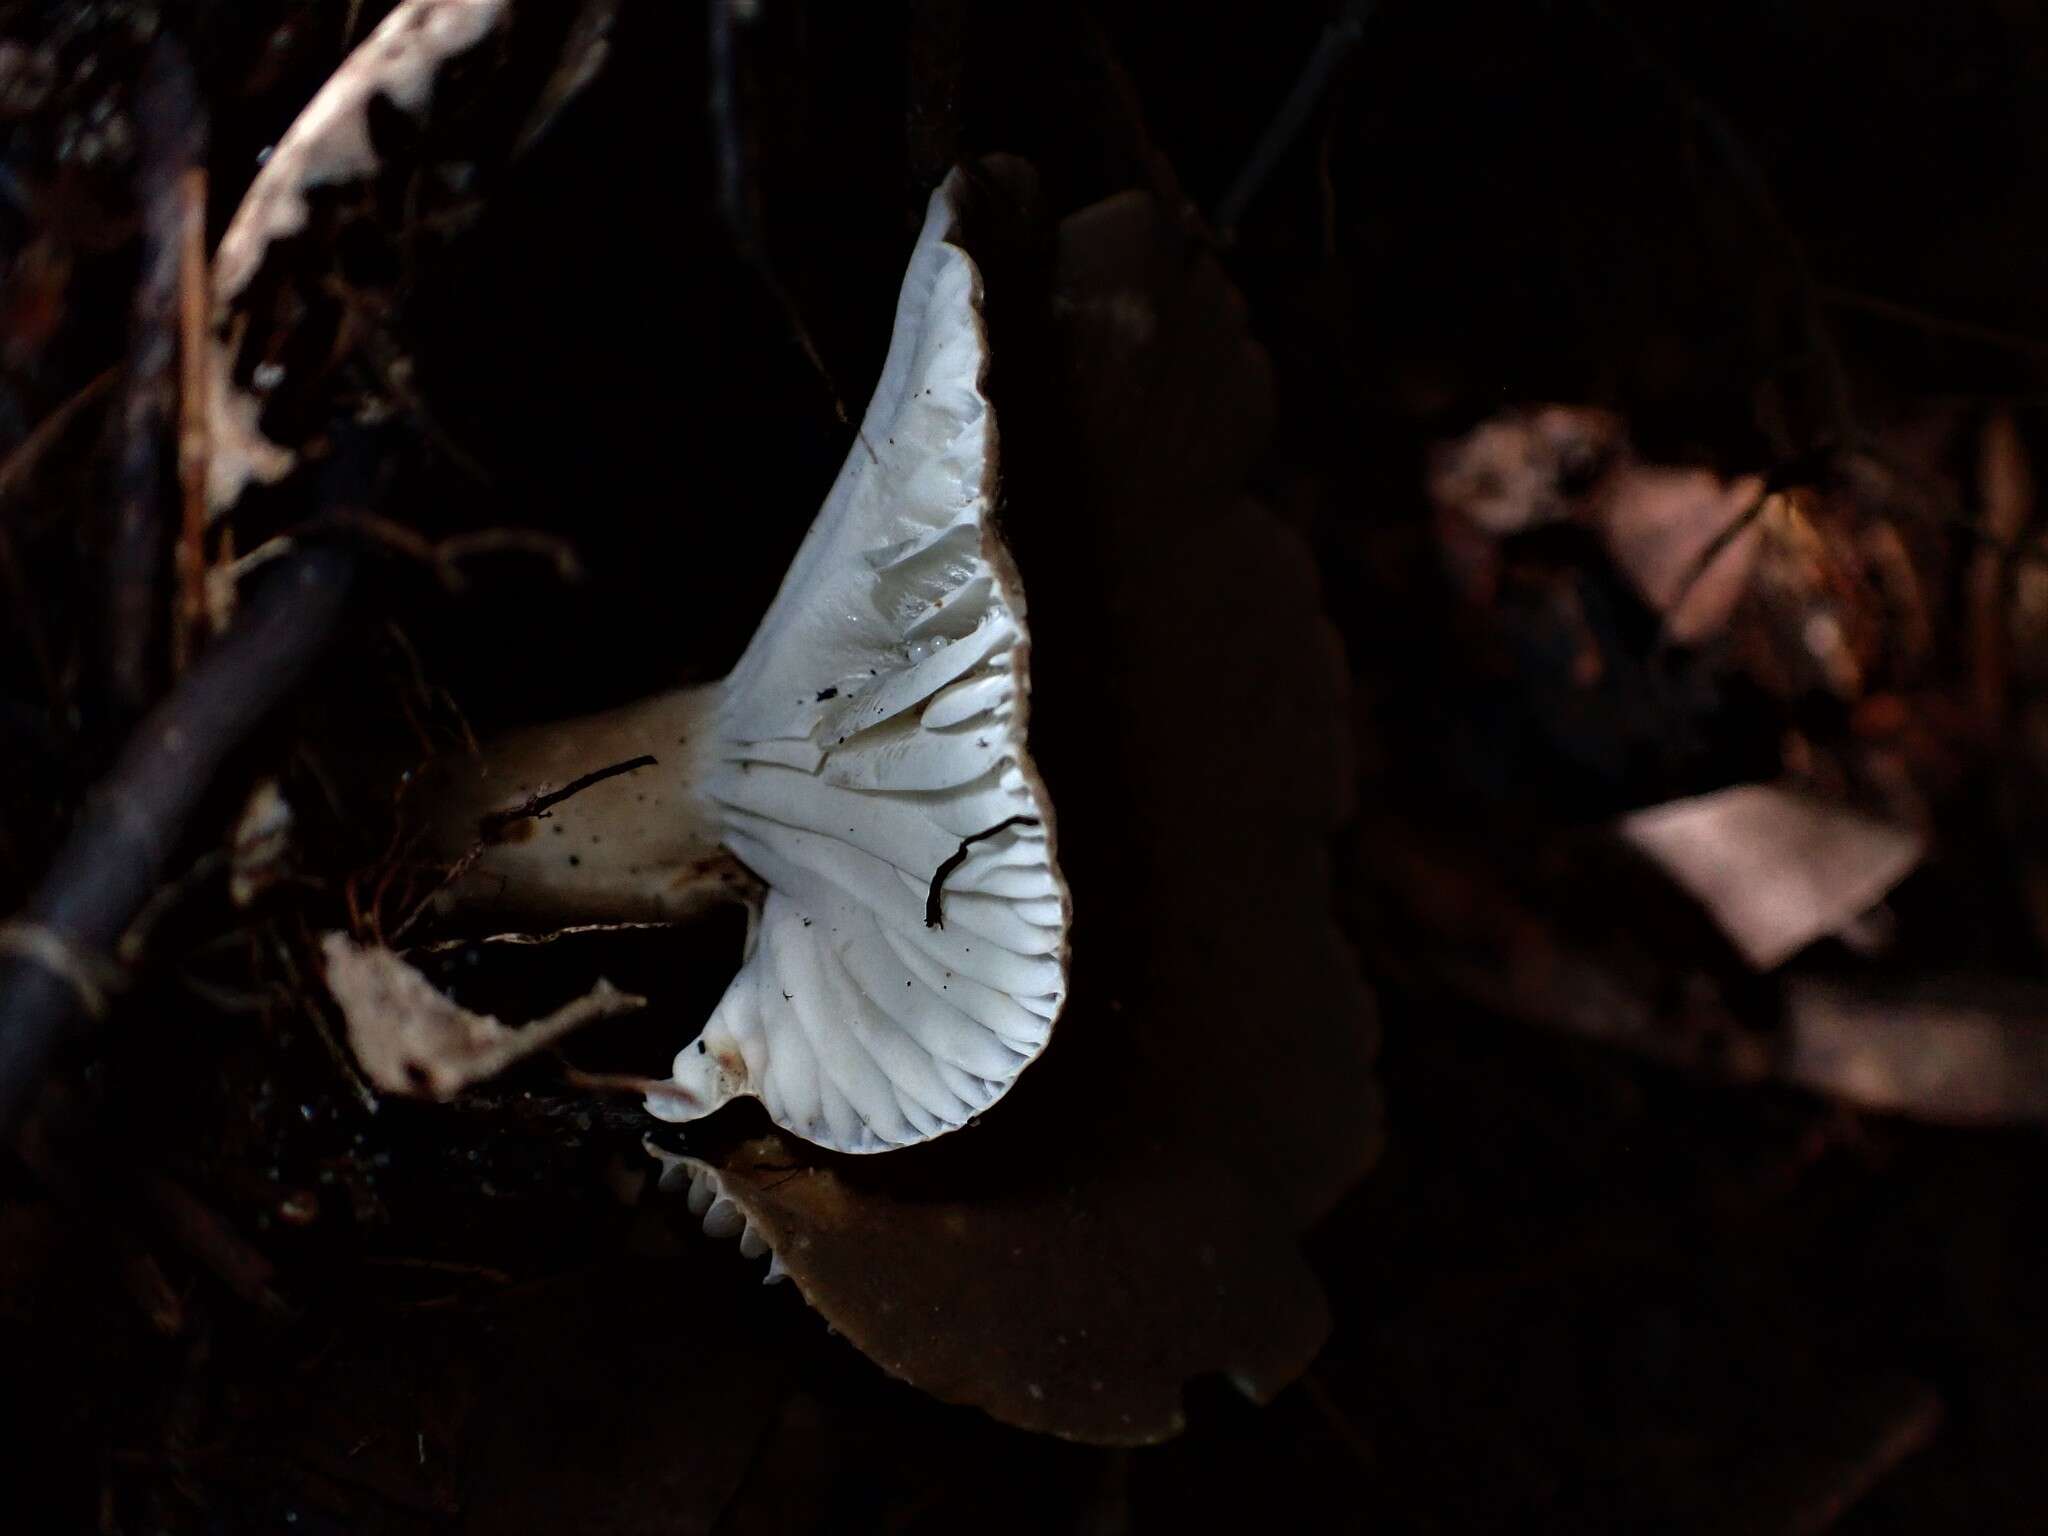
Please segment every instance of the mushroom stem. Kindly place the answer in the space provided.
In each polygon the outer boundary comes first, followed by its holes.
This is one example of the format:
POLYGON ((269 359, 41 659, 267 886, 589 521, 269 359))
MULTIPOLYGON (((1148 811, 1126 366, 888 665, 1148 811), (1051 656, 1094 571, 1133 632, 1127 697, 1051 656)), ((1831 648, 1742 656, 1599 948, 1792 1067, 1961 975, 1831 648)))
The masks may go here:
POLYGON ((750 893, 754 881, 722 845, 717 813, 703 793, 724 685, 713 684, 667 693, 592 715, 524 728, 489 743, 481 759, 463 758, 436 769, 425 787, 433 850, 452 862, 469 859, 446 899, 461 906, 545 915, 550 921, 678 920, 750 893), (645 758, 653 762, 596 780, 555 802, 549 797, 613 765, 645 758))

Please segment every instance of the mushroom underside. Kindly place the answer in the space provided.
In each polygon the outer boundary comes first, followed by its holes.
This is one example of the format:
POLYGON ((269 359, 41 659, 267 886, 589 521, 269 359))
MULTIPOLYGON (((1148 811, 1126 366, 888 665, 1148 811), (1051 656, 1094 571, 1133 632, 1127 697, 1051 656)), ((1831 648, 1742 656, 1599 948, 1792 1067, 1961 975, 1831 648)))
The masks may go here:
POLYGON ((451 895, 512 902, 560 917, 683 915, 736 890, 751 899, 753 916, 741 968, 702 1031, 676 1053, 670 1089, 648 1103, 663 1118, 697 1119, 737 1097, 758 1098, 777 1125, 822 1147, 861 1154, 912 1145, 960 1128, 998 1101, 1046 1046, 1066 996, 1070 902, 1057 860, 1053 810, 1027 745, 1031 675, 1024 592, 994 524, 996 425, 982 386, 988 360, 980 271, 954 240, 967 183, 956 174, 935 191, 901 288, 891 346, 860 433, 753 639, 725 680, 555 727, 531 728, 486 749, 480 766, 457 764, 435 810, 448 854, 519 807, 551 803, 549 836, 490 840, 451 895), (606 763, 641 764, 554 806, 563 785, 607 773, 606 763), (759 886, 735 886, 734 860, 759 886))

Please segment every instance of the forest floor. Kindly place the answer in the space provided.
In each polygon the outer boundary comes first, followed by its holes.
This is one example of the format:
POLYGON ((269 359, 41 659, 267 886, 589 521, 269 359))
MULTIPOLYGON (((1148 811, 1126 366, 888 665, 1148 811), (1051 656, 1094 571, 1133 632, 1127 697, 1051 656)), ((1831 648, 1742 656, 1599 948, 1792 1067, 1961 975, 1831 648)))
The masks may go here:
MULTIPOLYGON (((179 445, 198 409, 178 370, 212 247, 283 129, 391 6, 378 0, 0 0, 0 914, 30 910, 1 961, 0 1099, 15 1151, 0 1163, 0 1495, 21 1531, 405 1533, 1279 1529, 1853 1531, 2035 1530, 2048 1499, 2048 1227, 2048 579, 2035 466, 2048 458, 2048 10, 2034 0, 1548 4, 734 4, 617 0, 601 68, 480 181, 422 176, 353 206, 319 204, 291 309, 293 398, 264 418, 335 464, 210 525, 179 445), (1267 1406, 1200 1379, 1178 1439, 1125 1450, 1031 1435, 894 1381, 655 1192, 638 1108, 578 1075, 654 1070, 723 991, 742 924, 589 935, 488 967, 458 944, 429 967, 470 1006, 530 1019, 604 975, 651 1003, 444 1105, 372 1092, 318 978, 319 933, 446 938, 404 844, 407 771, 507 727, 617 703, 730 666, 847 446, 925 194, 950 165, 1000 151, 1030 162, 1055 216, 1144 185, 1234 284, 1272 371, 1273 429, 1246 490, 1309 549, 1350 671, 1351 804, 1330 895, 1378 999, 1379 1161, 1305 1239, 1333 1324, 1316 1363, 1267 1406), (321 618, 287 605, 200 722, 239 721, 189 782, 151 757, 135 801, 174 835, 66 864, 177 679, 198 675, 233 560, 315 521, 352 590, 321 618), (113 912, 107 955, 31 950, 62 910, 113 912), (275 792, 296 815, 285 851, 253 847, 248 807, 275 792), (377 471, 348 482, 351 432, 369 422, 377 471), (52 996, 49 1039, 19 1025, 52 996)), ((379 153, 453 165, 506 125, 485 91, 476 120, 375 118, 379 153)), ((1187 739, 1230 728, 1188 702, 1187 739)))

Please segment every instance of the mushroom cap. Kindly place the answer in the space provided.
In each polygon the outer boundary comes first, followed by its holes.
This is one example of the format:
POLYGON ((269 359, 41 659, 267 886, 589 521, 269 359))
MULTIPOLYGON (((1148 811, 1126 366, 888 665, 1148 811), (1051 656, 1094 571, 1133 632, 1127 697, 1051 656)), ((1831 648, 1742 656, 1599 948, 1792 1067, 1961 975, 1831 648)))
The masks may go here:
MULTIPOLYGON (((736 1096, 759 1097, 778 1126, 833 1150, 867 1153, 920 1142, 961 1126, 1001 1097, 1044 1048, 1067 993, 1069 896, 1056 861, 1052 808, 1026 747, 1029 640, 1022 587, 992 520, 996 483, 996 427, 982 385, 988 357, 977 266, 952 239, 965 183, 957 172, 934 193, 903 284, 887 359, 857 440, 758 630, 724 686, 701 790, 720 822, 724 844, 769 886, 750 927, 744 964, 699 1037, 677 1055, 673 1083, 705 1113, 736 1096)), ((685 1113, 671 1098, 648 1105, 666 1118, 685 1113)))

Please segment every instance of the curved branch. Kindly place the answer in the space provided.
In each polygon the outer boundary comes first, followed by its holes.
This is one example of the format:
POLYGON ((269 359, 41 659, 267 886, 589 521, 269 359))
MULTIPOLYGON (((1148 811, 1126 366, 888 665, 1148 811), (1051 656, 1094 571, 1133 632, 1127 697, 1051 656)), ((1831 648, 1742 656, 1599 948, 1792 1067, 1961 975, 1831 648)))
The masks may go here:
POLYGON ((89 795, 80 817, 26 908, 0 932, 11 941, 0 947, 0 1134, 11 1134, 36 1091, 53 1050, 89 1022, 95 998, 121 975, 110 957, 129 922, 153 891, 226 758, 293 689, 338 626, 357 558, 346 549, 313 547, 286 556, 257 588, 234 628, 206 652, 136 730, 112 770, 89 795))

